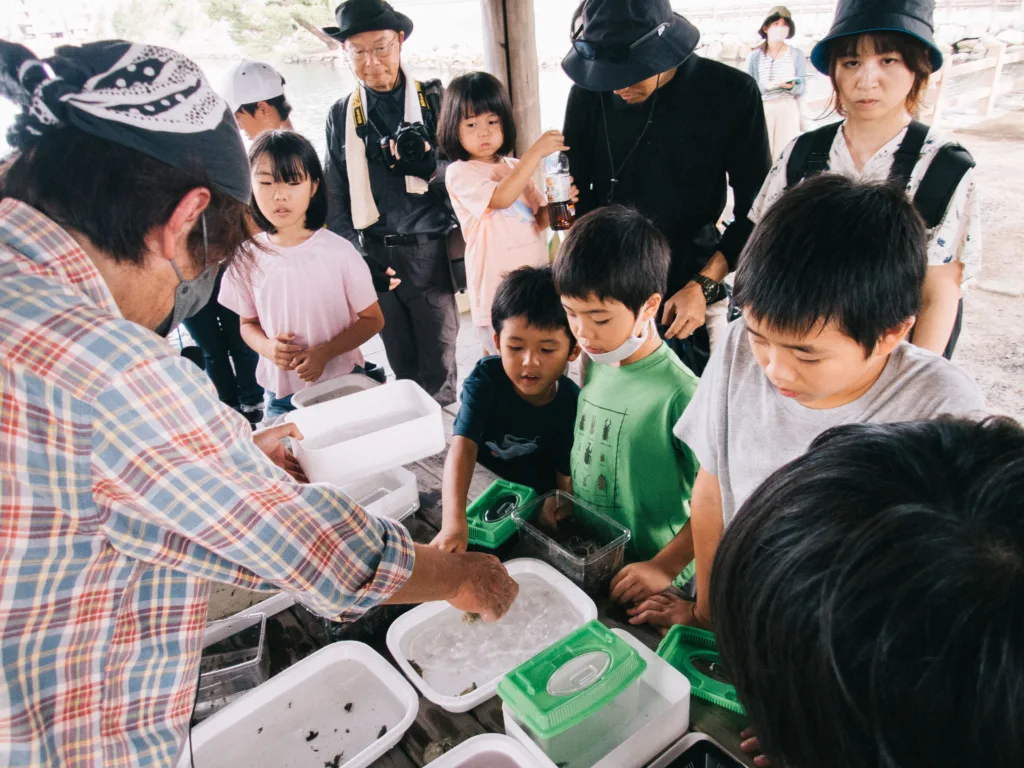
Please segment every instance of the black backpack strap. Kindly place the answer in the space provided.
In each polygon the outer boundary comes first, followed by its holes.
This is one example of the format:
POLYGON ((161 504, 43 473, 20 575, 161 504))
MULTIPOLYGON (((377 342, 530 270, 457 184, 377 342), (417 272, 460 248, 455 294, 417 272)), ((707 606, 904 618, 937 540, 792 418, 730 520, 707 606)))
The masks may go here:
POLYGON ((969 152, 958 143, 944 145, 937 153, 924 175, 912 201, 929 229, 936 227, 942 220, 959 185, 967 171, 977 165, 969 152))
POLYGON ((903 140, 894 155, 893 164, 889 176, 890 180, 899 181, 904 188, 909 182, 914 168, 919 160, 929 130, 928 126, 915 120, 909 124, 903 140))
POLYGON ((841 124, 837 122, 801 135, 797 140, 791 153, 786 168, 787 188, 792 187, 805 177, 817 174, 828 170, 830 151, 841 124))
POLYGON ((427 108, 421 110, 423 111, 424 125, 431 137, 436 137, 436 133, 439 119, 442 98, 444 89, 440 79, 434 79, 421 83, 421 92, 426 102, 427 108))

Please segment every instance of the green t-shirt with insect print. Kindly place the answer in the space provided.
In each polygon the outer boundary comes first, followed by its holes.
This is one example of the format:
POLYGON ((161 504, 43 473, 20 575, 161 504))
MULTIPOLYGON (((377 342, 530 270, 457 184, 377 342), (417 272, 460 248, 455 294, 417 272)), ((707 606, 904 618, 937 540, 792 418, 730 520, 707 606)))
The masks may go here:
MULTIPOLYGON (((579 398, 571 459, 573 494, 631 530, 627 560, 649 560, 679 532, 689 519, 689 504, 699 464, 693 452, 671 432, 696 391, 699 381, 664 342, 654 353, 636 363, 619 367, 590 363, 579 398)), ((691 562, 675 582, 683 584, 693 575, 694 566, 691 562)))

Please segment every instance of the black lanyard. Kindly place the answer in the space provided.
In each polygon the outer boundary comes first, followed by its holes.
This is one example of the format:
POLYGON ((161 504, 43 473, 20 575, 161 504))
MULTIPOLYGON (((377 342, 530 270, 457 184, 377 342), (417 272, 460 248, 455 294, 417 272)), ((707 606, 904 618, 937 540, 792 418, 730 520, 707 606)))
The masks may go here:
POLYGON ((658 84, 654 92, 647 120, 635 143, 626 155, 621 164, 616 169, 612 150, 604 100, 604 94, 600 94, 600 101, 605 132, 606 143, 611 171, 610 187, 607 199, 609 205, 613 203, 615 188, 619 180, 619 175, 640 144, 653 121, 654 113, 660 88, 660 74, 658 84))

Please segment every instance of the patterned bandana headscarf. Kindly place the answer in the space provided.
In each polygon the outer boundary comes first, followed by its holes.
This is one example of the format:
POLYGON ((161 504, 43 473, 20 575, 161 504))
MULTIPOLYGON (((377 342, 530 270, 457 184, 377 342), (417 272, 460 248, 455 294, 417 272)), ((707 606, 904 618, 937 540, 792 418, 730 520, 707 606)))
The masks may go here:
POLYGON ((203 171, 216 189, 246 204, 250 199, 249 164, 235 120, 224 101, 211 89, 197 63, 168 48, 116 40, 57 48, 54 56, 41 61, 26 47, 0 39, 0 93, 24 108, 8 134, 8 141, 18 150, 30 149, 41 136, 70 124, 86 133, 138 151, 185 172, 203 171))

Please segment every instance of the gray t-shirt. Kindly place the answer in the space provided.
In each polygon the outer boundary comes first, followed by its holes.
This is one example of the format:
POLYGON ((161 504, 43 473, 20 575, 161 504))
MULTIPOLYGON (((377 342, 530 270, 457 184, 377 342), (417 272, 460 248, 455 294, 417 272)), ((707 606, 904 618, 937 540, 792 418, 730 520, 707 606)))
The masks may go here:
POLYGON ((956 366, 936 354, 904 342, 896 347, 879 378, 867 393, 847 405, 825 410, 810 409, 780 394, 761 369, 752 352, 743 319, 731 323, 726 337, 717 347, 703 375, 697 391, 674 429, 674 434, 694 451, 703 469, 719 478, 725 525, 729 525, 741 505, 773 472, 804 453, 814 438, 831 427, 850 423, 887 423, 930 419, 941 415, 976 416, 984 413, 984 398, 976 384, 956 366))

